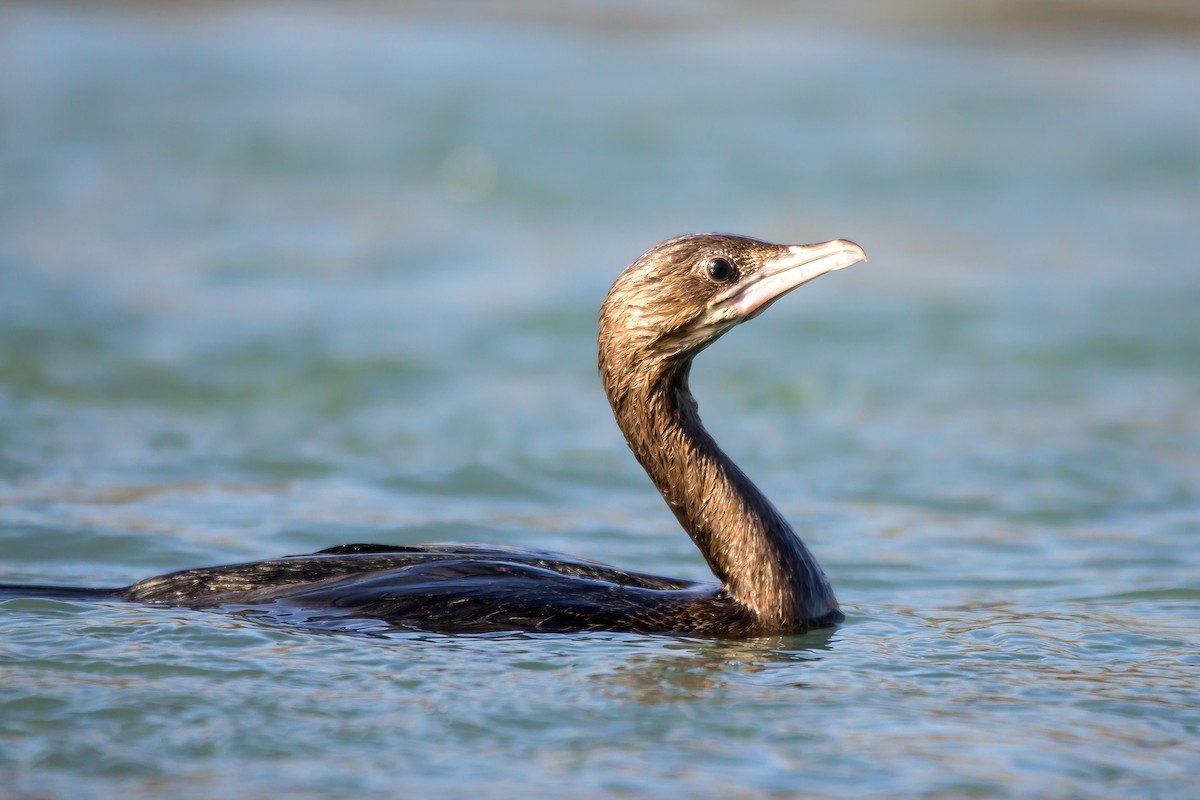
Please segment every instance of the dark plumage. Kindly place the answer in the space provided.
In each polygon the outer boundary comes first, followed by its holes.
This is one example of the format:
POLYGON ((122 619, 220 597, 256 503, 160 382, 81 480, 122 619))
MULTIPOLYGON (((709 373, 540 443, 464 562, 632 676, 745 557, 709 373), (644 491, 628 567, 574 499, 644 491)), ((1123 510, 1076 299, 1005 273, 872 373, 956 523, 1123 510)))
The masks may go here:
POLYGON ((693 357, 734 325, 756 316, 784 293, 820 275, 866 259, 858 245, 840 240, 812 246, 782 246, 736 236, 706 234, 677 237, 657 245, 628 267, 615 282, 600 311, 599 370, 615 416, 630 447, 677 518, 705 556, 720 585, 702 584, 632 572, 556 553, 498 546, 448 545, 346 545, 304 556, 189 570, 147 579, 121 589, 1 585, 0 598, 37 596, 77 600, 122 600, 185 607, 251 611, 276 618, 336 627, 359 619, 440 632, 615 630, 725 636, 797 633, 844 619, 822 568, 771 503, 719 448, 702 426, 687 381, 693 357))

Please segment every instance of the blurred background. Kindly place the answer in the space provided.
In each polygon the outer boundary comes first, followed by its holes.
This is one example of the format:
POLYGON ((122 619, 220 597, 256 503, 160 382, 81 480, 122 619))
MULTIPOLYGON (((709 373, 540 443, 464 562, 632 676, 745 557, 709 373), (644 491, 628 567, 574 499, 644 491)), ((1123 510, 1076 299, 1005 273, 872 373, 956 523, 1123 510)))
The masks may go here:
POLYGON ((1185 0, 792 4, 662 1, 647 3, 6 3, 0 10, 0 581, 117 585, 169 569, 310 551, 346 541, 480 540, 564 550, 649 571, 703 578, 707 569, 626 451, 595 375, 595 312, 617 272, 658 240, 711 229, 794 243, 853 238, 872 260, 808 286, 702 355, 692 380, 707 425, 809 539, 852 617, 816 657, 795 641, 735 652, 641 640, 448 644, 433 637, 382 649, 192 615, 15 602, 4 604, 1 778, 23 793, 152 792, 165 780, 177 795, 290 791, 325 796, 403 785, 419 793, 572 786, 580 794, 687 792, 691 796, 936 792, 1085 794, 1152 789, 1168 796, 1196 775, 1195 654, 1200 568, 1200 5, 1185 0), (781 691, 820 686, 826 702, 802 725, 781 691), (404 710, 362 736, 348 732, 380 706, 404 710), (334 665, 405 678, 356 683, 334 665), (199 724, 232 727, 226 746, 198 736, 199 724), (190 655, 171 650, 183 629, 194 638, 190 655), (270 744, 308 731, 285 756, 270 744), (585 706, 596 726, 572 728, 585 706))

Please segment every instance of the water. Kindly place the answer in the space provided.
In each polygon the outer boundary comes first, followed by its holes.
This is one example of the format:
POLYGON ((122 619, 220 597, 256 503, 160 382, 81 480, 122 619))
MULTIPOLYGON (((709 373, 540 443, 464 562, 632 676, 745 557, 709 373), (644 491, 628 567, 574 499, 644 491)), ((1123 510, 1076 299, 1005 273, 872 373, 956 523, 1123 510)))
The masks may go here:
POLYGON ((116 585, 171 569, 304 552, 343 542, 487 541, 559 549, 654 572, 702 579, 705 565, 642 476, 610 421, 594 368, 595 311, 616 272, 654 242, 683 231, 719 229, 796 242, 851 236, 872 260, 806 287, 702 356, 693 380, 709 428, 801 530, 829 573, 849 616, 844 627, 801 637, 729 642, 617 635, 448 637, 406 632, 377 637, 305 632, 221 614, 34 600, 0 602, 0 783, 6 796, 242 797, 465 796, 1193 796, 1200 773, 1200 232, 1200 57, 1187 31, 867 26, 702 10, 576 11, 462 22, 437 9, 400 12, 201 8, 161 15, 16 7, 0 12, 0 581, 116 585))

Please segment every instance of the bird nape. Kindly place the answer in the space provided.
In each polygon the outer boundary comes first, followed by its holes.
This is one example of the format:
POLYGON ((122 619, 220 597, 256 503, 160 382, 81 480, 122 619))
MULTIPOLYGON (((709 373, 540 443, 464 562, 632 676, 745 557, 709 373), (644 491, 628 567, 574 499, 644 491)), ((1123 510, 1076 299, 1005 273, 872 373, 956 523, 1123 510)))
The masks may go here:
POLYGON ((0 584, 0 600, 22 597, 129 602, 245 612, 328 629, 361 629, 365 624, 451 633, 526 631, 562 633, 597 630, 735 637, 796 633, 836 624, 844 618, 829 582, 813 555, 774 506, 718 446, 701 423, 687 380, 694 357, 732 327, 755 317, 789 291, 817 277, 867 259, 859 245, 843 240, 791 247, 723 233, 674 237, 651 248, 620 274, 600 309, 599 370, 612 410, 632 452, 707 561, 718 582, 705 583, 655 576, 552 552, 514 547, 447 544, 401 546, 358 544, 338 546, 309 555, 186 570, 146 579, 120 589, 0 584))

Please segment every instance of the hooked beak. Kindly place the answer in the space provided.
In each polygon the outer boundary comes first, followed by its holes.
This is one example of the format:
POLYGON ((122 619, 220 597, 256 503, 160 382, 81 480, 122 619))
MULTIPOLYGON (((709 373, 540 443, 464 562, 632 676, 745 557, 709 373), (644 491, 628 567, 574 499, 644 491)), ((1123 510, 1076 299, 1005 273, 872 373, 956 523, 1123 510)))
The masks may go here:
POLYGON ((854 242, 839 239, 817 244, 784 247, 780 254, 764 262, 759 269, 714 299, 712 308, 728 321, 735 323, 752 319, 767 309, 773 302, 792 290, 820 276, 868 260, 865 251, 854 242))

